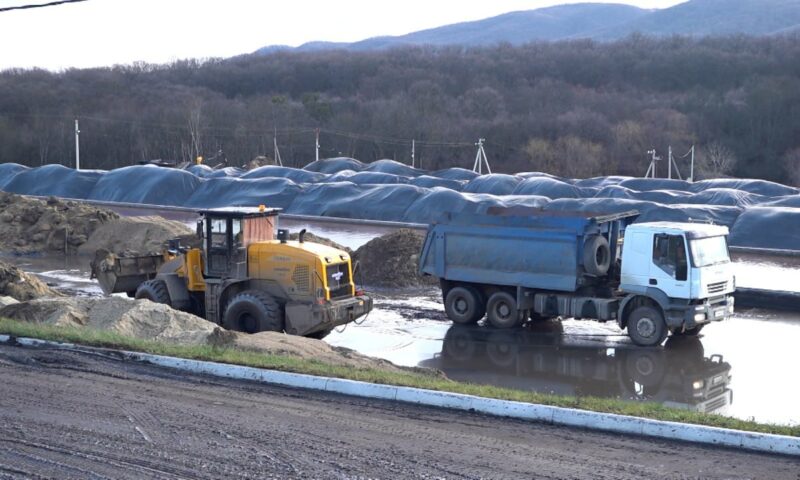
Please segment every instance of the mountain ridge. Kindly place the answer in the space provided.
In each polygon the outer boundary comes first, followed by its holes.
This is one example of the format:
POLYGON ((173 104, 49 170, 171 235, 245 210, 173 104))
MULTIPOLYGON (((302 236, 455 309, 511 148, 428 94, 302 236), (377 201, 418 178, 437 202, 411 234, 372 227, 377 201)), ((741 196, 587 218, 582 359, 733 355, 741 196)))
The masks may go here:
POLYGON ((314 51, 340 49, 355 51, 381 50, 403 46, 427 45, 438 46, 458 45, 463 46, 488 46, 506 42, 515 45, 539 41, 553 41, 587 39, 602 41, 614 41, 636 33, 654 36, 688 35, 693 36, 713 36, 739 34, 758 36, 800 32, 800 0, 690 0, 665 9, 644 9, 626 4, 606 3, 583 3, 559 5, 531 10, 515 11, 480 20, 461 22, 395 36, 376 36, 353 42, 311 41, 296 47, 273 45, 256 50, 256 54, 267 54, 279 51, 314 51))

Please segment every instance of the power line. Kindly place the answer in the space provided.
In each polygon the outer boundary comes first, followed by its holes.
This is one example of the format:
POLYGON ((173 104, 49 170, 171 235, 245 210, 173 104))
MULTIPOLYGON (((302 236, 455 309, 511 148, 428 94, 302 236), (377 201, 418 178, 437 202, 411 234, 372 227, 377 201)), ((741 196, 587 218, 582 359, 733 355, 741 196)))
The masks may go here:
POLYGON ((0 7, 0 13, 9 11, 18 10, 22 10, 40 8, 55 6, 64 4, 84 2, 89 0, 58 0, 50 2, 41 4, 34 4, 22 5, 10 7, 0 7))

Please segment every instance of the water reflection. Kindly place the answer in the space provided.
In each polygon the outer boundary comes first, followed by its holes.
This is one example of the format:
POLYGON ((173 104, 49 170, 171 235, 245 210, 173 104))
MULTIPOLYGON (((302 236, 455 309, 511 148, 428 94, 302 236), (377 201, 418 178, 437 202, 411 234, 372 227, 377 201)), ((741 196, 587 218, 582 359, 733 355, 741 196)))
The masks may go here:
POLYGON ((707 412, 723 413, 733 398, 729 387, 731 366, 718 355, 706 356, 702 342, 696 338, 671 338, 662 348, 648 349, 625 345, 603 346, 583 343, 562 335, 560 323, 549 323, 535 328, 501 331, 478 327, 453 326, 446 333, 440 353, 420 365, 442 370, 450 378, 455 380, 563 395, 592 396, 657 402, 669 406, 707 412))

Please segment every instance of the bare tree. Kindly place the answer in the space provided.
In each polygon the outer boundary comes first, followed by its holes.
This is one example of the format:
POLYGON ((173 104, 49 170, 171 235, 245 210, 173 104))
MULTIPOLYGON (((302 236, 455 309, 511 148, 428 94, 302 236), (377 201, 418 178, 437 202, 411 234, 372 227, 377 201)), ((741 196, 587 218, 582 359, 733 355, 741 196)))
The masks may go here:
POLYGON ((695 167, 697 173, 697 177, 705 179, 725 177, 730 175, 735 167, 737 161, 735 156, 729 148, 718 142, 713 142, 703 148, 697 158, 695 167))

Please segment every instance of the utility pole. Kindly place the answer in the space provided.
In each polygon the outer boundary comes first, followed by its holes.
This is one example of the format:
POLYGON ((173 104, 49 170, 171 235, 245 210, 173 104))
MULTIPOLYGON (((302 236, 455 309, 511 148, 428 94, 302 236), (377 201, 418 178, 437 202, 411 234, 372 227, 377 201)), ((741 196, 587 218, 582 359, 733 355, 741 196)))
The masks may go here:
POLYGON ((315 153, 316 151, 315 157, 316 161, 319 161, 319 151, 320 147, 319 138, 320 130, 318 127, 315 131, 316 136, 315 145, 315 153))
POLYGON ((77 117, 75 119, 75 166, 76 170, 80 170, 80 161, 79 140, 79 136, 80 132, 79 127, 79 121, 77 117))
POLYGON ((648 151, 647 154, 651 156, 651 161, 647 171, 644 178, 656 178, 657 162, 662 159, 656 155, 656 150, 654 149, 648 151))
POLYGON ((483 143, 486 140, 480 137, 478 141, 475 145, 478 147, 476 158, 473 167, 473 171, 477 173, 483 175, 482 170, 484 162, 485 163, 487 171, 490 175, 492 172, 489 163, 484 150, 483 143))
POLYGON ((691 154, 691 168, 689 181, 694 183, 694 174, 695 154, 695 146, 693 145, 690 150, 691 154))
POLYGON ((673 160, 672 149, 671 144, 668 148, 668 178, 672 180, 672 166, 673 160))
POLYGON ((415 140, 412 139, 411 159, 411 165, 413 169, 415 166, 415 140))

